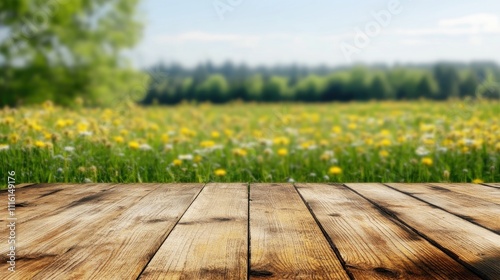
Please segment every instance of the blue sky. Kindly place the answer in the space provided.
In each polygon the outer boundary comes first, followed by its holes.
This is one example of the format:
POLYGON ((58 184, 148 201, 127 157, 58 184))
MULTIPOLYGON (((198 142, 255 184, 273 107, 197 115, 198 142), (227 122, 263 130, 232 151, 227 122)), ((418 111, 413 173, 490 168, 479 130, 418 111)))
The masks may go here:
POLYGON ((455 0, 432 1, 428 0, 367 0, 351 1, 329 0, 288 1, 282 0, 198 0, 183 1, 163 0, 143 0, 141 11, 146 24, 143 40, 133 52, 132 59, 137 66, 147 66, 160 62, 179 62, 188 66, 209 60, 218 63, 228 60, 255 65, 263 64, 267 65, 297 63, 312 65, 326 64, 336 66, 358 62, 371 63, 410 63, 431 62, 439 60, 467 61, 476 60, 492 60, 500 62, 500 0, 481 0, 477 1, 455 0), (378 22, 374 14, 380 15, 378 22))

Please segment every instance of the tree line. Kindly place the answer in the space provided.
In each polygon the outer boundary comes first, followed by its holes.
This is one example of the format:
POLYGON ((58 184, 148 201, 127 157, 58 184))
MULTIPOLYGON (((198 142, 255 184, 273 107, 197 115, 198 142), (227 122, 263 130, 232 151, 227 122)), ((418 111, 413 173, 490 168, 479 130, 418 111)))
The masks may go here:
POLYGON ((270 67, 248 67, 244 65, 236 65, 230 62, 217 66, 207 62, 192 68, 184 68, 178 64, 164 65, 160 64, 147 70, 151 77, 146 96, 142 101, 143 104, 176 104, 183 101, 222 103, 236 100, 262 102, 296 101, 301 102, 355 101, 372 100, 410 100, 422 98, 438 100, 453 98, 480 97, 500 99, 500 68, 496 63, 480 62, 466 64, 452 63, 438 63, 430 65, 402 65, 390 66, 380 65, 333 68, 324 66, 320 67, 308 67, 295 65, 270 67))

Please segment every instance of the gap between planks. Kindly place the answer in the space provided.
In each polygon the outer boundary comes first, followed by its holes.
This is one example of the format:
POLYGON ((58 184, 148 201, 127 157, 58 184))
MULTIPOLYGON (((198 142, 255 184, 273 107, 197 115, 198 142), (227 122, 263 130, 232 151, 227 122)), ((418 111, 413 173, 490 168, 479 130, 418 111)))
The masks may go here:
POLYGON ((440 209, 379 183, 353 183, 346 186, 405 225, 456 260, 482 277, 488 279, 496 279, 500 272, 500 236, 489 230, 471 223, 457 216, 440 209))
POLYGON ((425 184, 415 183, 411 184, 395 183, 386 183, 385 186, 410 196, 414 198, 472 223, 498 234, 500 234, 500 224, 498 220, 500 216, 500 208, 498 202, 500 202, 500 192, 488 192, 490 188, 480 185, 468 185, 472 190, 464 190, 463 185, 443 184, 425 184), (479 192, 483 195, 478 195, 479 192))

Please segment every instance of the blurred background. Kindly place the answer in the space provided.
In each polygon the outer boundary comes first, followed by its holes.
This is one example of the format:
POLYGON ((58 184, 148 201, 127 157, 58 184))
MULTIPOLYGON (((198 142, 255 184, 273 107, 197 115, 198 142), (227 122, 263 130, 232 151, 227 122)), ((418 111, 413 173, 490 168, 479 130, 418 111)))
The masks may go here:
POLYGON ((0 106, 16 106, 40 103, 49 100, 61 105, 112 106, 127 100, 143 104, 176 104, 184 101, 222 103, 237 100, 263 102, 303 102, 430 99, 441 100, 453 98, 481 98, 498 99, 500 95, 499 43, 500 25, 498 1, 448 1, 368 0, 353 2, 316 0, 312 1, 216 0, 198 1, 146 0, 73 0, 18 0, 0 2, 0 106))

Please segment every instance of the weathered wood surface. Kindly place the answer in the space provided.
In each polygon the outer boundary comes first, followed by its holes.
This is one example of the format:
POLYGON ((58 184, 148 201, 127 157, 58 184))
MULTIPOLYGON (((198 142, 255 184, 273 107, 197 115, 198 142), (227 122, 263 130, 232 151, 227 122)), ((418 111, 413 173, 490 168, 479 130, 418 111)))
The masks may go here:
POLYGON ((460 264, 405 226, 377 208, 369 202, 350 190, 340 185, 308 184, 298 184, 297 188, 332 241, 345 261, 348 269, 356 279, 392 279, 397 278, 410 279, 473 279, 478 278, 460 264))
MULTIPOLYGON (((7 271, 7 258, 9 229, 6 225, 10 222, 6 209, 0 217, 0 266, 0 279, 276 279, 500 279, 500 184, 312 184, 213 184, 30 184, 16 187, 16 273, 7 271)), ((0 200, 7 204, 8 192, 2 190, 0 200)))
POLYGON ((455 185, 445 184, 408 184, 392 183, 387 185, 404 193, 419 199, 478 225, 482 226, 495 232, 500 234, 500 207, 494 202, 497 198, 495 197, 498 191, 495 194, 494 190, 484 186, 474 185, 463 187, 459 187, 455 185), (482 193, 485 198, 480 199, 482 193), (465 191, 456 191, 458 190, 467 190, 465 191))
POLYGON ((486 183, 488 184, 484 184, 484 185, 493 187, 500 188, 500 183, 486 183))
POLYGON ((250 200, 251 268, 250 275, 252 279, 264 276, 268 279, 324 279, 326 275, 331 279, 349 279, 347 274, 311 214, 303 203, 295 188, 290 184, 256 184, 251 186, 250 200))
POLYGON ((140 279, 247 279, 248 233, 248 186, 244 184, 208 184, 203 190, 157 252, 143 273, 140 279))
POLYGON ((446 189, 458 193, 477 198, 477 199, 491 202, 500 205, 500 193, 497 188, 485 185, 475 184, 467 184, 453 183, 455 184, 447 183, 432 183, 431 186, 437 187, 436 190, 440 189, 441 190, 446 189))
MULTIPOLYGON (((99 212, 108 211, 109 215, 103 213, 92 223, 96 224, 92 232, 86 232, 87 237, 72 246, 73 249, 55 258, 53 262, 38 273, 35 278, 44 279, 53 279, 54 277, 62 279, 80 278, 112 279, 116 277, 116 272, 120 272, 120 279, 136 279, 150 259, 153 252, 158 249, 181 216, 187 209, 203 186, 199 184, 186 185, 182 184, 164 186, 160 185, 151 186, 151 190, 138 188, 137 196, 120 193, 122 204, 116 204, 111 208, 101 208, 99 212), (134 202, 125 198, 131 196, 134 202)), ((128 192, 137 192, 129 189, 128 192)), ((66 239, 61 242, 68 242, 66 239)))
POLYGON ((500 273, 500 235, 484 228, 471 223, 457 216, 388 187, 381 184, 364 184, 346 184, 347 187, 355 191, 378 206, 381 210, 392 215, 425 237, 436 246, 452 254, 459 261, 485 278, 496 279, 500 273))

